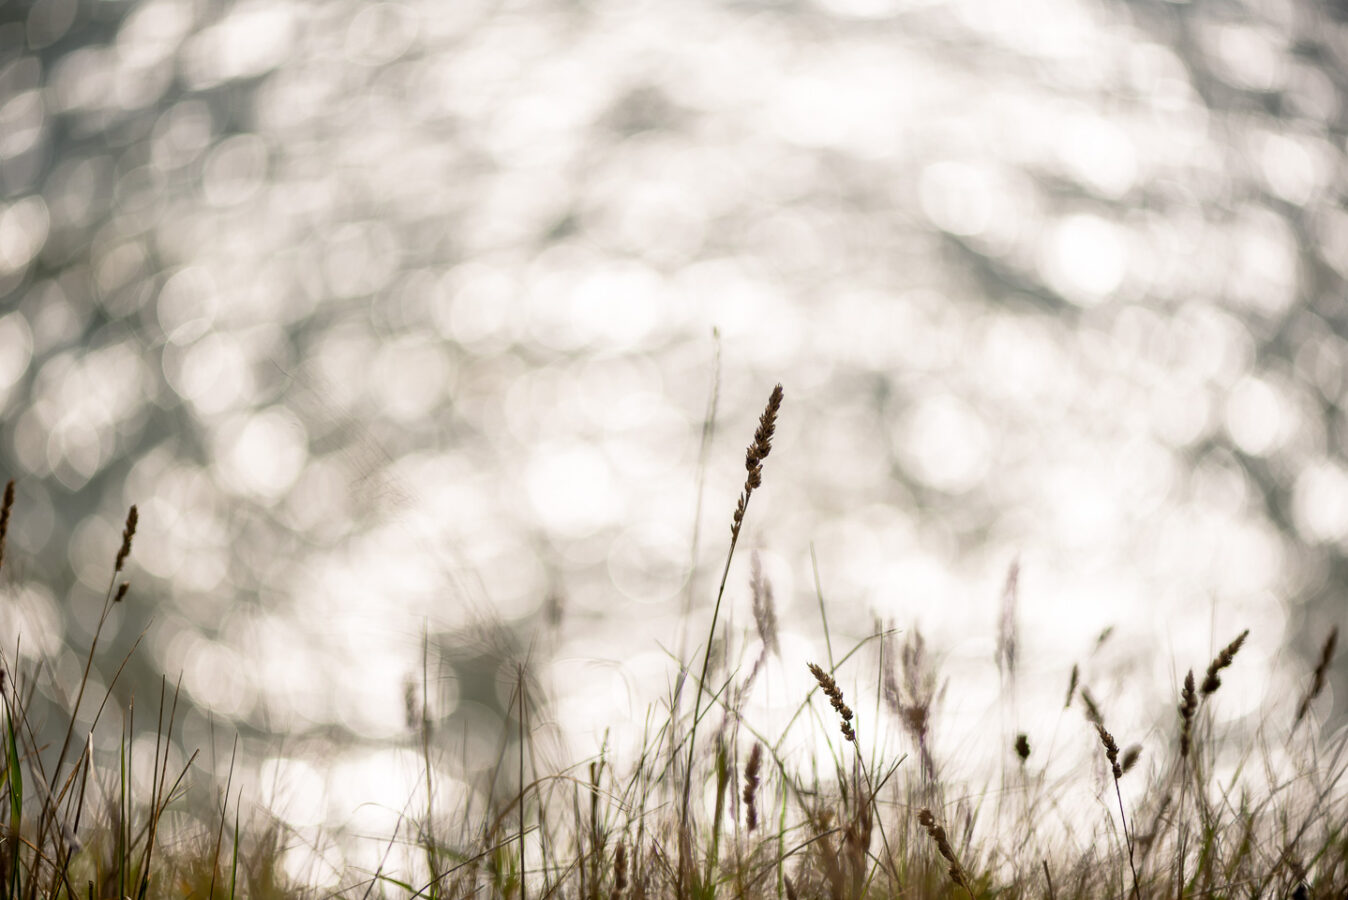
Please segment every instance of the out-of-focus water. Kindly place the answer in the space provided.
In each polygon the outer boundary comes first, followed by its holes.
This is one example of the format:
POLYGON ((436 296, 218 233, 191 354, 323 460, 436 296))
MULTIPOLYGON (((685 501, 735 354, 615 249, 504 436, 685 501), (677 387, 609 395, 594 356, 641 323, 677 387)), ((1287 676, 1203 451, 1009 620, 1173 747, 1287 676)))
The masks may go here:
MULTIPOLYGON (((773 382, 787 389, 776 442, 748 516, 742 549, 759 548, 780 606, 783 658, 763 677, 764 704, 793 704, 824 648, 809 552, 814 548, 834 643, 848 647, 883 621, 921 630, 945 657, 951 734, 978 723, 995 694, 998 596, 1009 563, 1021 559, 1021 690, 1059 703, 1074 661, 1125 721, 1152 722, 1182 673, 1249 626, 1224 713, 1235 717, 1302 689, 1306 652, 1343 613, 1348 481, 1343 447, 1348 265, 1343 57, 1348 29, 1333 3, 862 0, 764 3, 568 2, 39 2, 0 5, 0 459, 18 482, 3 630, 68 671, 85 646, 129 503, 140 505, 130 604, 114 623, 125 645, 151 617, 149 663, 181 676, 189 700, 257 737, 261 782, 289 785, 294 821, 346 815, 362 796, 387 792, 428 632, 446 655, 432 691, 437 716, 495 748, 509 665, 529 648, 574 743, 586 751, 670 690, 687 597, 696 608, 688 641, 701 643, 752 430, 773 382), (698 493, 703 421, 719 370, 718 409, 698 493), (694 582, 686 591, 695 525, 700 529, 694 582)), ((748 627, 748 553, 730 571, 729 623, 748 627)))

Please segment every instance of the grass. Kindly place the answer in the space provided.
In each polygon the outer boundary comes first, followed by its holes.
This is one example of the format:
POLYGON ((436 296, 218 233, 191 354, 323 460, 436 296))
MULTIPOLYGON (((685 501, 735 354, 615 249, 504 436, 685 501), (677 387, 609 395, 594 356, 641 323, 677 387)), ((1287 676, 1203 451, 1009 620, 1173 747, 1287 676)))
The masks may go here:
MULTIPOLYGON (((1052 734, 1020 730, 1015 711, 1017 566, 1006 579, 996 661, 1003 685, 1003 726, 987 725, 985 739, 999 743, 1001 766, 982 783, 951 777, 934 739, 946 690, 920 633, 883 628, 835 656, 829 637, 827 661, 783 659, 813 681, 784 726, 772 730, 754 718, 750 696, 781 652, 771 583, 753 560, 753 634, 739 636, 723 625, 719 612, 750 498, 760 488, 784 395, 774 388, 746 456, 746 482, 732 518, 731 539, 698 665, 679 660, 670 700, 649 713, 636 758, 620 759, 607 747, 575 767, 545 766, 537 741, 549 713, 527 659, 516 665, 506 729, 495 764, 458 804, 444 802, 442 759, 452 751, 426 706, 429 651, 423 646, 421 698, 409 687, 408 716, 422 760, 420 806, 403 810, 376 866, 345 871, 336 885, 319 889, 284 876, 284 854, 308 838, 272 820, 244 817, 232 762, 223 784, 191 784, 200 767, 171 763, 178 734, 178 690, 163 680, 149 714, 154 742, 147 766, 133 702, 112 703, 125 658, 101 692, 91 674, 104 627, 131 586, 122 576, 136 535, 137 511, 132 506, 78 684, 59 686, 52 666, 20 663, 19 634, 1 661, 5 745, 0 777, 0 900, 198 898, 396 897, 609 900, 936 898, 1323 898, 1348 897, 1348 813, 1344 731, 1325 736, 1315 716, 1334 658, 1337 630, 1330 630, 1302 694, 1264 716, 1249 734, 1221 726, 1221 674, 1239 662, 1245 631, 1209 660, 1200 683, 1189 670, 1170 710, 1139 743, 1122 747, 1074 665, 1063 710, 1052 734)), ((15 500, 11 481, 0 510, 0 566, 15 500)), ((828 611, 817 582, 823 634, 828 611)))

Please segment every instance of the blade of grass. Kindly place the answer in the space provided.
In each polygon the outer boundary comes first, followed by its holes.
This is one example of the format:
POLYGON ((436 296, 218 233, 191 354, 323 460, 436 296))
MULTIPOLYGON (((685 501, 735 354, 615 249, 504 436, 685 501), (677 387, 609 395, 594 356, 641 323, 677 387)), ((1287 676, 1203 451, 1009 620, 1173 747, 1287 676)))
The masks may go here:
POLYGON ((20 838, 21 832, 24 791, 22 767, 18 752, 14 724, 14 710, 11 705, 8 691, 5 696, 6 732, 6 771, 10 801, 10 816, 9 843, 13 849, 11 862, 9 898, 20 897, 21 883, 20 871, 22 866, 21 853, 22 842, 20 838))

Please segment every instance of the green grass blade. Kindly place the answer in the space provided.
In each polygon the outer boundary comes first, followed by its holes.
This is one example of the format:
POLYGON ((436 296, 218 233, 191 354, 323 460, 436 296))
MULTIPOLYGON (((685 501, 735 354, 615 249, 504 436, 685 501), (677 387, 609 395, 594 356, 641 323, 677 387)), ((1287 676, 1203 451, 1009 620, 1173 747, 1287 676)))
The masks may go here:
POLYGON ((10 839, 13 845, 12 869, 10 874, 9 897, 14 898, 20 896, 20 850, 22 843, 19 839, 22 817, 24 787, 11 706, 6 697, 6 777, 9 785, 10 805, 10 839))

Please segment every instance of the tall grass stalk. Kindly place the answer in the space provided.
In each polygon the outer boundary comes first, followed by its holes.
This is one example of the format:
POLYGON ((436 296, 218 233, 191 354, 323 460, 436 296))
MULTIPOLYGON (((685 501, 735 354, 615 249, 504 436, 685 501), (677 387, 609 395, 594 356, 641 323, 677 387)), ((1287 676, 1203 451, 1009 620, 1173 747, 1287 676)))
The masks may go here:
POLYGON ((745 465, 748 475, 732 521, 731 539, 717 593, 707 637, 701 670, 698 680, 693 716, 687 739, 688 746, 679 819, 679 859, 677 896, 684 897, 685 876, 690 864, 691 847, 688 832, 689 803, 692 781, 697 729, 701 719, 701 704, 705 692, 716 628, 732 561, 752 493, 761 485, 762 464, 770 452, 778 413, 783 399, 783 387, 778 383, 771 393, 752 442, 747 449, 745 465))

